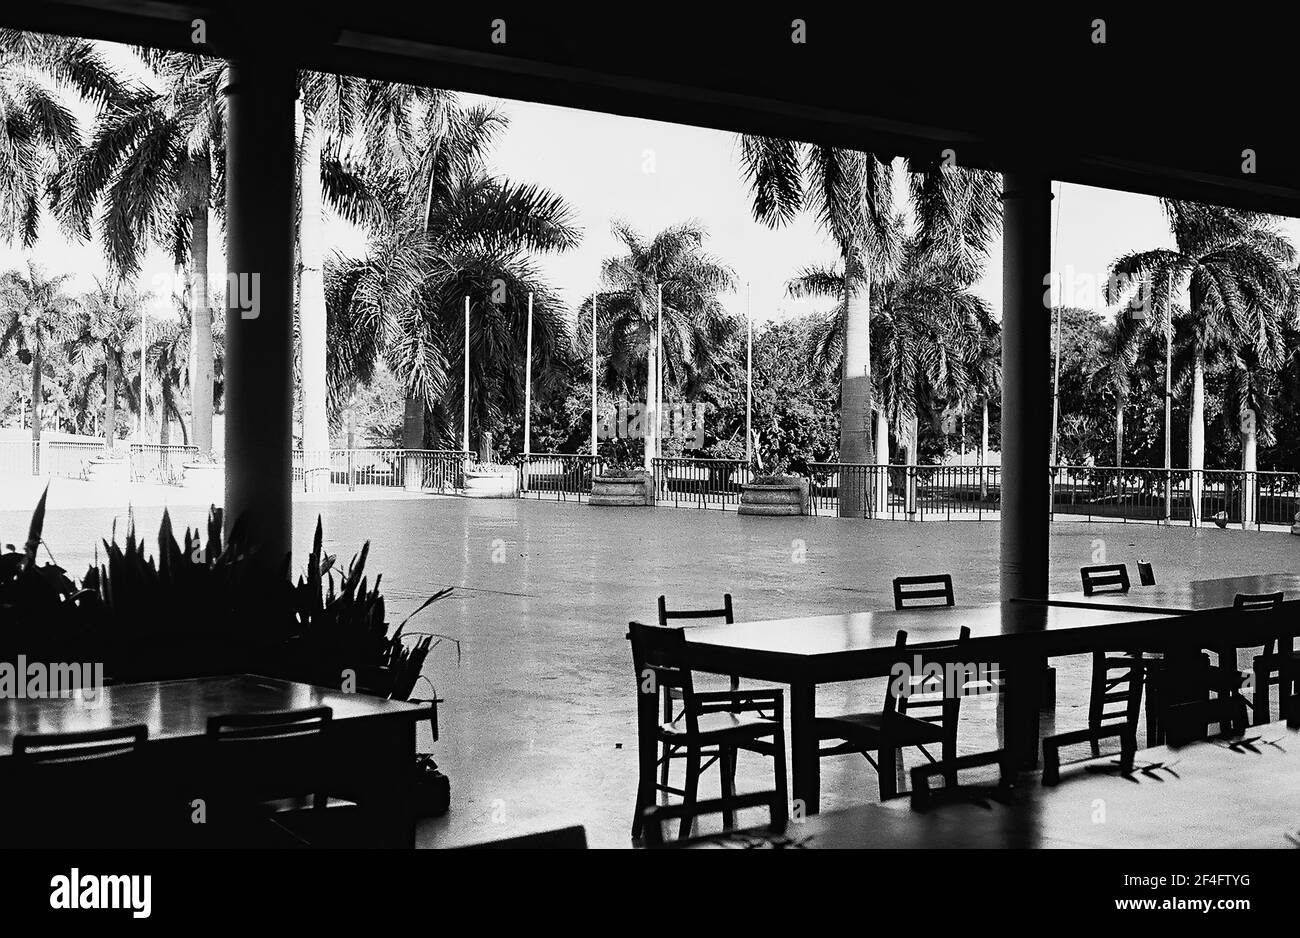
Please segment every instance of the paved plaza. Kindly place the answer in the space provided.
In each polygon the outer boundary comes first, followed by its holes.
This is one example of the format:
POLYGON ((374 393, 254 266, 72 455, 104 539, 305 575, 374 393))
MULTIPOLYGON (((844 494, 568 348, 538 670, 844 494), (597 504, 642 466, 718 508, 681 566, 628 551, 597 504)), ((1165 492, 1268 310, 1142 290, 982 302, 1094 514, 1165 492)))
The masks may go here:
MULTIPOLYGON (((398 621, 436 588, 454 585, 456 593, 422 613, 414 626, 460 640, 460 660, 449 641, 434 649, 428 673, 445 699, 436 758, 452 779, 453 806, 449 816, 421 824, 420 845, 452 845, 581 822, 594 846, 626 846, 635 786, 634 682, 624 628, 632 617, 652 622, 659 593, 678 606, 716 605, 721 593, 732 592, 738 618, 753 619, 888 608, 893 575, 951 572, 960 604, 997 600, 998 527, 994 522, 880 522, 818 518, 742 517, 730 512, 677 509, 597 508, 577 503, 419 496, 384 500, 352 498, 295 502, 295 556, 305 555, 318 512, 324 519, 327 549, 347 560, 367 536, 372 540, 371 570, 382 573, 392 621, 398 621)), ((1052 589, 1078 588, 1078 567, 1104 555, 1110 561, 1151 560, 1163 581, 1297 569, 1300 539, 1285 534, 1131 524, 1059 522, 1052 529, 1052 589)), ((103 507, 63 508, 52 495, 45 531, 48 547, 60 564, 79 574, 116 517, 121 532, 125 510, 103 507)), ((823 763, 823 809, 876 798, 875 774, 861 757, 846 756, 823 763)), ((1055 726, 1064 729, 1085 725, 1088 661, 1060 658, 1055 726)), ((818 707, 826 712, 879 706, 885 686, 879 680, 822 689, 818 707)), ((965 707, 960 737, 962 750, 989 749, 996 743, 994 711, 981 700, 965 707)), ((739 790, 770 787, 770 761, 741 755, 739 790)), ((22 543, 30 511, 0 511, 0 543, 22 543)), ((163 509, 156 504, 135 510, 140 532, 151 540, 163 509)), ((193 505, 171 507, 176 528, 202 522, 204 509, 193 505)), ((716 792, 716 771, 702 780, 702 796, 716 792)))

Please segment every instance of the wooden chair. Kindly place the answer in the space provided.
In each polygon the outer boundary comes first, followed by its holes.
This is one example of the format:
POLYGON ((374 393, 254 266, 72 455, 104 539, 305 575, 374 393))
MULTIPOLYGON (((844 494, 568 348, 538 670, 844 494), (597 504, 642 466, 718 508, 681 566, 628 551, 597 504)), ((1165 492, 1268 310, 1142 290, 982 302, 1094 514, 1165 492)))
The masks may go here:
MULTIPOLYGON (((943 761, 951 762, 956 756, 956 740, 961 701, 967 688, 945 687, 935 712, 919 717, 901 711, 899 701, 911 695, 915 684, 910 674, 904 674, 890 680, 882 710, 815 718, 814 728, 819 742, 831 741, 834 745, 819 749, 819 757, 823 758, 850 753, 862 754, 877 772, 881 801, 897 795, 896 762, 899 751, 906 747, 917 747, 930 762, 936 761, 925 747, 929 745, 939 745, 943 761)), ((914 656, 903 655, 907 645, 907 633, 901 629, 897 634, 895 647, 899 652, 898 659, 910 668, 919 659, 923 667, 933 661, 940 664, 960 662, 970 629, 962 626, 957 642, 952 645, 937 646, 930 644, 915 647, 914 656)), ((956 785, 955 775, 948 782, 956 785)), ((944 674, 956 674, 954 668, 944 674)))
MULTIPOLYGON (((723 799, 734 796, 735 763, 739 750, 749 751, 773 758, 775 787, 784 801, 787 792, 784 723, 784 693, 779 689, 700 692, 695 690, 684 629, 631 622, 629 632, 637 688, 639 765, 637 801, 631 833, 635 839, 642 831, 644 811, 655 803, 658 791, 680 795, 688 805, 697 802, 699 777, 714 761, 719 763, 723 799), (680 752, 686 761, 684 788, 676 789, 656 779, 656 769, 680 752), (674 689, 680 691, 681 711, 670 720, 661 721, 662 695, 674 689)), ((688 834, 690 820, 683 815, 682 837, 688 834)), ((725 819, 728 824, 733 820, 728 812, 725 819)))
POLYGON ((1109 738, 1120 738, 1122 763, 1131 765, 1137 749, 1136 733, 1139 719, 1143 685, 1147 671, 1142 661, 1127 655, 1110 656, 1104 653, 1095 653, 1093 661, 1093 682, 1088 727, 1043 738, 1043 785, 1053 785, 1059 781, 1060 749, 1065 746, 1088 743, 1093 757, 1100 756, 1100 741, 1109 738), (1106 710, 1111 705, 1118 705, 1119 709, 1106 710))
POLYGON ((951 607, 955 605, 954 591, 951 574, 914 576, 897 577, 893 579, 893 591, 895 610, 901 610, 909 606, 932 606, 951 607), (941 603, 930 602, 935 599, 942 599, 941 603))
POLYGON ((955 801, 970 801, 983 802, 989 799, 1003 801, 1009 798, 1016 774, 1013 761, 1005 748, 993 751, 973 754, 916 767, 911 772, 911 807, 915 810, 924 810, 934 804, 955 801), (997 764, 999 771, 996 785, 981 783, 973 785, 960 783, 959 771, 997 764), (947 784, 942 788, 933 791, 929 786, 929 780, 940 776, 959 779, 957 784, 947 784))
POLYGON ((159 804, 140 776, 140 755, 149 735, 146 726, 137 725, 89 731, 49 734, 16 734, 13 741, 13 770, 5 813, 13 813, 7 826, 10 845, 29 847, 116 847, 153 844, 159 832, 159 804))
POLYGON ((495 849, 587 849, 588 845, 584 826, 579 825, 464 846, 458 849, 472 850, 495 849))
POLYGON ((647 848, 660 848, 664 846, 663 825, 665 821, 680 820, 684 832, 697 818, 711 814, 722 814, 727 820, 727 828, 731 829, 735 812, 749 808, 767 807, 769 815, 769 830, 775 833, 783 832, 788 822, 788 811, 784 794, 777 791, 768 791, 699 802, 667 806, 658 806, 647 808, 644 813, 645 844, 647 848))
MULTIPOLYGON (((723 595, 723 606, 717 609, 669 610, 666 605, 666 596, 660 595, 657 602, 659 626, 667 626, 677 620, 696 622, 700 620, 720 620, 720 624, 734 624, 732 597, 729 592, 723 595)), ((668 724, 675 718, 674 703, 681 700, 680 690, 673 688, 663 697, 663 721, 668 724)), ((660 783, 667 786, 672 757, 684 757, 684 753, 670 754, 665 750, 666 757, 661 763, 660 783)), ((738 675, 729 675, 730 689, 737 691, 741 687, 738 675)))
MULTIPOLYGON (((1277 685, 1280 699, 1288 695, 1288 689, 1284 685, 1285 662, 1295 657, 1294 638, 1279 635, 1260 648, 1261 652, 1254 656, 1250 671, 1241 671, 1237 666, 1237 653, 1239 646, 1223 646, 1215 650, 1224 685, 1235 684, 1239 690, 1242 680, 1249 676, 1254 682, 1254 699, 1242 698, 1250 710, 1254 726, 1271 721, 1271 687, 1277 685)), ((1234 610, 1249 613, 1271 612, 1281 608, 1284 598, 1284 592, 1257 595, 1239 594, 1234 598, 1234 610)))
POLYGON ((1080 569, 1084 596, 1091 596, 1100 592, 1129 592, 1130 583, 1127 565, 1122 563, 1101 565, 1085 566, 1080 569))
POLYGON ((296 846, 347 845, 344 821, 356 821, 357 803, 328 795, 326 736, 333 718, 330 707, 313 707, 299 710, 219 715, 208 718, 206 735, 210 745, 211 775, 215 780, 216 794, 210 812, 217 820, 216 836, 243 846, 250 844, 296 846), (276 781, 263 781, 269 776, 276 781))

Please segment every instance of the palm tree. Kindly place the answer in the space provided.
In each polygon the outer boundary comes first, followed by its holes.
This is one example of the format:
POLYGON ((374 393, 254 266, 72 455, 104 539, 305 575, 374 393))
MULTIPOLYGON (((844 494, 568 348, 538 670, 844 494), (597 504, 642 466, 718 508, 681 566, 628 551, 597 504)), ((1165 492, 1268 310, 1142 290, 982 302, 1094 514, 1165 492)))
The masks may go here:
POLYGON ((306 471, 328 466, 329 432, 326 294, 324 281, 323 206, 326 202, 350 222, 383 225, 393 201, 372 188, 412 170, 419 142, 411 106, 420 101, 436 112, 446 94, 423 88, 305 70, 299 74, 298 131, 300 222, 298 229, 298 320, 300 340, 303 450, 310 462, 306 471))
MULTIPOLYGON (((1205 444, 1205 377, 1215 349, 1243 347, 1264 351, 1281 323, 1294 320, 1297 300, 1294 285, 1295 249, 1278 230, 1272 216, 1167 199, 1163 203, 1176 247, 1127 253, 1112 264, 1107 301, 1122 300, 1124 292, 1115 283, 1137 283, 1149 290, 1156 309, 1169 309, 1172 296, 1186 288, 1189 300, 1185 315, 1191 355, 1188 467, 1192 476, 1192 509, 1194 522, 1200 517, 1205 444)), ((1243 451, 1253 448, 1254 433, 1248 446, 1243 436, 1243 451)))
POLYGON ((190 316, 183 297, 173 297, 182 316, 175 320, 163 320, 158 324, 157 333, 148 344, 146 370, 151 373, 157 392, 156 408, 159 414, 159 444, 164 447, 170 444, 171 425, 174 420, 180 427, 183 445, 189 445, 189 435, 186 427, 182 405, 184 392, 188 391, 188 360, 190 325, 190 316))
POLYGON ((10 270, 0 276, 0 357, 15 349, 20 360, 31 367, 31 401, 32 439, 34 446, 39 445, 41 434, 42 377, 46 365, 44 354, 46 349, 62 331, 75 309, 75 300, 63 291, 71 277, 70 273, 47 276, 43 269, 29 259, 26 271, 10 270))
POLYGON ((102 429, 107 449, 115 446, 119 391, 125 383, 129 390, 128 358, 148 297, 119 280, 111 287, 96 278, 94 289, 83 295, 73 316, 64 348, 70 359, 78 368, 82 382, 79 396, 83 409, 89 406, 92 388, 101 387, 104 395, 104 417, 102 429))
POLYGON ((77 120, 62 99, 60 89, 70 89, 84 100, 100 106, 113 106, 126 94, 122 84, 90 41, 5 29, 0 29, 0 236, 10 242, 16 235, 24 248, 31 248, 37 240, 42 200, 59 168, 74 157, 81 145, 77 120))
POLYGON ((522 185, 484 175, 482 161, 506 118, 492 108, 463 108, 446 101, 426 109, 418 131, 417 154, 406 177, 377 185, 389 220, 372 238, 368 255, 361 259, 338 258, 326 266, 326 295, 330 321, 328 376, 331 403, 336 412, 358 383, 368 383, 381 356, 404 386, 405 401, 404 448, 420 449, 431 439, 451 441, 464 398, 457 373, 462 360, 464 297, 471 299, 471 422, 478 425, 480 457, 490 459, 491 429, 504 409, 515 409, 521 399, 528 296, 533 293, 535 376, 542 384, 559 378, 568 364, 571 342, 562 304, 529 259, 528 252, 564 250, 576 245, 580 235, 570 222, 571 210, 560 196, 535 186, 522 185))
MULTIPOLYGON (((649 419, 645 423, 644 466, 649 469, 656 454, 662 417, 653 411, 657 399, 668 400, 670 395, 656 385, 662 373, 665 388, 685 389, 707 375, 738 324, 723 309, 718 294, 736 289, 733 270, 703 249, 707 232, 698 222, 690 221, 663 230, 648 241, 623 221, 614 224, 612 233, 627 248, 627 254, 607 259, 602 266, 602 288, 598 309, 598 327, 607 344, 606 386, 633 399, 644 392, 649 419), (661 344, 664 357, 661 367, 657 357, 661 344), (657 332, 662 319, 663 335, 657 332), (662 313, 658 301, 662 290, 662 313)), ((585 306, 588 315, 578 315, 585 324, 589 319, 590 305, 585 306)))
POLYGON ((183 53, 141 50, 142 61, 153 70, 152 82, 162 90, 136 87, 117 104, 101 113, 90 142, 59 175, 55 207, 66 230, 88 240, 95 208, 104 204, 97 223, 110 271, 119 278, 136 275, 148 244, 153 241, 169 249, 175 266, 185 269, 190 304, 197 312, 190 327, 193 440, 203 456, 212 453, 212 392, 214 379, 211 292, 208 280, 209 233, 212 207, 221 205, 224 188, 224 88, 228 80, 228 64, 222 60, 183 53))

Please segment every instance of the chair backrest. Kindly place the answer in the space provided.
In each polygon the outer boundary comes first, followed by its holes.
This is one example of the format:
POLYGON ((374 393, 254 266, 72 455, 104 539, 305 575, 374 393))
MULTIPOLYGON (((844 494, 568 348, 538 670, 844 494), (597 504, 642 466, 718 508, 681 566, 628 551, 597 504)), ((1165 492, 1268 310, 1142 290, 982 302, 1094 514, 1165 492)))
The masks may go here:
POLYGON ((1130 582, 1126 563, 1085 566, 1080 569, 1084 594, 1090 596, 1098 592, 1127 592, 1130 588, 1130 582))
POLYGON ((971 634, 968 626, 962 626, 954 643, 907 646, 907 631, 899 630, 896 636, 895 649, 910 649, 912 653, 899 655, 891 675, 884 706, 885 720, 899 712, 899 700, 906 700, 906 717, 941 724, 945 732, 955 735, 968 677, 975 679, 976 675, 966 675, 962 669, 975 666, 966 660, 965 647, 971 634))
POLYGON ((1014 761, 1006 748, 993 751, 979 753, 942 760, 916 767, 911 772, 911 805, 914 810, 922 810, 936 802, 943 801, 981 799, 985 797, 1004 798, 1009 795, 1016 775, 1014 761), (998 765, 998 776, 995 786, 983 781, 974 785, 960 782, 959 772, 990 765, 998 765), (943 789, 931 791, 928 780, 942 775, 947 780, 943 789))
POLYGON ((1284 599, 1284 592, 1276 592, 1267 594, 1236 594, 1234 601, 1234 609, 1250 611, 1268 611, 1280 608, 1284 599))
POLYGON ((723 595, 723 606, 717 609, 675 610, 669 610, 666 606, 666 597, 661 594, 658 598, 658 625, 667 626, 672 620, 720 619, 726 624, 734 624, 732 597, 729 592, 723 595))
POLYGON ((1145 586, 1152 586, 1156 585, 1156 581, 1152 563, 1145 561, 1139 561, 1137 564, 1140 585, 1145 586))
POLYGON ((576 825, 549 831, 545 831, 498 840, 468 845, 460 849, 478 850, 483 849, 587 849, 588 845, 584 826, 576 825))
POLYGON ((232 795, 239 798, 269 800, 277 798, 314 794, 318 805, 323 805, 328 783, 323 776, 325 769, 325 735, 332 721, 332 708, 322 706, 297 710, 216 715, 208 718, 206 735, 211 746, 212 769, 220 795, 232 795))
POLYGON ((55 734, 16 734, 13 743, 13 754, 17 761, 27 764, 51 765, 62 764, 84 765, 134 756, 147 740, 147 727, 139 725, 98 730, 55 734))
POLYGON ((766 791, 713 800, 682 804, 657 806, 646 809, 644 813, 644 835, 646 848, 658 848, 664 846, 662 824, 667 821, 688 818, 693 819, 708 815, 734 812, 753 807, 768 807, 770 832, 779 833, 785 829, 788 819, 788 809, 779 793, 775 791, 766 791))
POLYGON ((637 688, 638 710, 638 725, 641 730, 653 729, 657 724, 662 694, 673 688, 680 689, 688 733, 698 732, 698 719, 694 702, 694 687, 687 654, 686 640, 683 628, 630 622, 628 636, 631 646, 637 688))
POLYGON ((893 590, 895 609, 900 610, 908 606, 917 606, 950 607, 955 605, 954 590, 950 574, 911 576, 896 577, 893 581, 893 590), (942 602, 932 602, 937 599, 942 602))

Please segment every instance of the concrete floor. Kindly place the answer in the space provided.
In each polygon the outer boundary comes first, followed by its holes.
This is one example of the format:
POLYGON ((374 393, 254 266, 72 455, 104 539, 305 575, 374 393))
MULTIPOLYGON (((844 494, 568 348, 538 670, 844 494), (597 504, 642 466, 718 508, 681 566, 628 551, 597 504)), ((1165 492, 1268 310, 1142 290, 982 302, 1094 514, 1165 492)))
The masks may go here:
MULTIPOLYGON (((421 824, 421 846, 449 846, 581 822, 593 846, 626 847, 635 786, 634 686, 624 628, 631 618, 652 621, 659 593, 678 606, 713 605, 730 590, 739 619, 756 619, 890 607, 890 578, 907 573, 952 572, 960 604, 997 600, 998 525, 985 522, 877 522, 814 518, 758 518, 687 509, 614 509, 538 500, 472 500, 431 496, 415 500, 295 502, 295 550, 306 552, 317 513, 322 514, 329 548, 348 558, 367 537, 372 541, 372 570, 381 571, 394 623, 438 586, 456 586, 456 594, 423 612, 412 625, 459 639, 461 658, 449 642, 435 649, 427 672, 446 701, 436 759, 451 777, 453 805, 450 815, 421 824)), ((1053 589, 1077 588, 1078 567, 1104 555, 1110 561, 1152 560, 1162 581, 1296 569, 1300 539, 1283 534, 1063 521, 1052 528, 1053 589)), ((68 511, 51 504, 45 538, 60 564, 80 573, 95 542, 123 512, 106 507, 68 511)), ((860 757, 848 756, 823 763, 823 809, 876 799, 876 776, 860 757)), ((1059 659, 1057 727, 1083 726, 1088 661, 1059 659)), ((884 683, 865 682, 822 689, 818 707, 825 711, 879 706, 884 683)), ((978 700, 963 709, 962 750, 981 750, 996 746, 994 709, 978 700)), ((739 790, 771 788, 770 761, 742 755, 739 790)), ((23 540, 27 512, 0 512, 0 543, 23 540)), ((155 531, 161 507, 135 512, 143 533, 155 531)), ((201 522, 202 509, 173 508, 175 526, 201 522)), ((713 773, 701 785, 705 796, 716 791, 713 773)))

